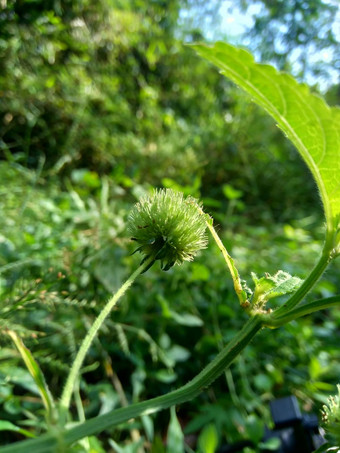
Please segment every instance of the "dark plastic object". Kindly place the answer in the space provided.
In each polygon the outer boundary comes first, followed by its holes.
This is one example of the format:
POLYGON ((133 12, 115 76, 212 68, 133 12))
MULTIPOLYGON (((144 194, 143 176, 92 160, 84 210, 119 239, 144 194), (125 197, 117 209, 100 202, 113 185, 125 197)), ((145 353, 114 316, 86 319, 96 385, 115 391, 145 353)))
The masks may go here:
POLYGON ((295 425, 301 422, 302 418, 302 415, 296 399, 293 395, 288 397, 281 398, 270 402, 270 408, 273 420, 276 428, 278 429, 286 427, 295 425))
MULTIPOLYGON (((273 430, 266 429, 265 435, 263 439, 264 442, 272 438, 279 438, 281 445, 274 453, 311 453, 326 442, 319 430, 317 415, 302 414, 298 405, 297 399, 293 396, 287 397, 278 399, 271 402, 270 407, 273 420, 275 426, 273 430)), ((224 453, 241 452, 245 446, 254 446, 251 441, 245 441, 235 444, 222 446, 217 453, 224 453)), ((273 450, 260 450, 264 453, 273 453, 273 450)))
POLYGON ((267 430, 264 440, 276 437, 280 439, 281 445, 276 453, 310 453, 324 443, 324 439, 320 433, 318 423, 318 418, 314 415, 302 414, 299 408, 297 400, 295 396, 290 396, 278 399, 271 402, 270 405, 271 412, 275 427, 274 431, 267 430))

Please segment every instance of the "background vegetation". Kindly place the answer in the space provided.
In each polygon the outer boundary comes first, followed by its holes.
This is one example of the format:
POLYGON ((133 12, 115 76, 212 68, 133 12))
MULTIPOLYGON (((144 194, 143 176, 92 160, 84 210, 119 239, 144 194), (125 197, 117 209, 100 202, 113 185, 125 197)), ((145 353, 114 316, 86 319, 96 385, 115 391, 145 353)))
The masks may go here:
MULTIPOLYGON (((59 395, 77 346, 105 301, 139 262, 125 229, 127 213, 137 199, 153 187, 171 187, 202 199, 206 210, 215 217, 221 236, 250 287, 250 271, 261 274, 282 269, 302 278, 312 266, 320 250, 323 225, 321 206, 311 177, 295 151, 269 118, 183 43, 214 38, 207 24, 218 23, 217 12, 224 2, 193 2, 181 0, 20 1, 0 2, 0 207, 0 328, 17 330, 40 364, 54 393, 59 395)), ((159 395, 185 383, 201 369, 244 323, 225 265, 213 243, 194 263, 162 273, 156 266, 140 278, 111 317, 88 356, 80 383, 78 403, 82 401, 87 418, 115 407, 159 395)), ((213 387, 177 412, 188 446, 204 453, 204 439, 216 436, 220 444, 246 438, 259 442, 264 422, 270 423, 267 404, 273 398, 295 393, 304 411, 317 411, 340 378, 339 344, 340 311, 332 310, 260 335, 230 369, 213 387)), ((322 89, 331 105, 339 102, 339 86, 333 72, 339 66, 339 36, 336 31, 338 9, 331 2, 294 0, 287 2, 261 0, 248 32, 236 38, 254 48, 258 57, 271 62, 322 89)), ((36 388, 9 339, 3 334, 0 355, 0 418, 38 434, 43 428, 42 407, 36 388)), ((167 438, 170 413, 164 412, 114 429, 91 441, 94 451, 161 451, 168 439, 168 451, 173 453, 174 422, 167 438)), ((336 262, 315 289, 313 296, 327 296, 339 292, 339 266, 336 262)), ((0 445, 23 438, 21 432, 2 431, 0 445)), ((234 11, 245 11, 253 2, 233 2, 234 11)), ((80 405, 74 404, 74 418, 79 417, 80 405)), ((218 37, 224 33, 222 24, 214 33, 218 37)))

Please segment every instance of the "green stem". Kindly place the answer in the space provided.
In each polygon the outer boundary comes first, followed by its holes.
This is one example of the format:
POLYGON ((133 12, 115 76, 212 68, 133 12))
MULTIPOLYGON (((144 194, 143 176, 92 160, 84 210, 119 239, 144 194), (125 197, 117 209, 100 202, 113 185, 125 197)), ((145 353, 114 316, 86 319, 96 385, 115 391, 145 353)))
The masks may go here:
POLYGON ((274 317, 271 315, 264 315, 261 317, 265 326, 272 327, 278 327, 291 321, 301 317, 323 309, 329 308, 333 306, 340 305, 340 295, 336 295, 328 298, 316 300, 299 306, 293 309, 287 313, 278 317, 274 317))
MULTIPOLYGON (((63 438, 65 445, 72 443, 86 436, 97 434, 113 426, 139 416, 156 412, 174 405, 180 404, 190 400, 197 396, 217 378, 233 361, 247 345, 261 328, 262 324, 261 317, 257 315, 249 319, 243 328, 217 356, 192 380, 182 387, 165 395, 161 396, 107 413, 89 420, 60 434, 63 438)), ((22 453, 26 448, 26 451, 34 451, 34 453, 49 453, 53 451, 58 441, 55 437, 47 434, 37 439, 22 442, 0 449, 0 453, 22 453)))
MULTIPOLYGON (((79 421, 84 422, 86 421, 85 413, 82 400, 81 399, 80 391, 79 386, 79 379, 76 380, 74 391, 74 397, 77 410, 78 416, 79 421)), ((90 442, 88 437, 84 437, 82 440, 82 444, 84 447, 86 452, 90 452, 90 442)))
MULTIPOLYGON (((247 305, 247 293, 243 290, 239 274, 233 259, 229 254, 218 235, 212 223, 212 219, 206 220, 206 224, 216 243, 218 247, 222 253, 227 265, 233 281, 235 291, 240 302, 241 306, 247 305)), ((202 214, 205 215, 203 211, 201 210, 202 214)))
POLYGON ((150 264, 153 260, 153 257, 150 257, 141 264, 138 268, 125 282, 120 288, 109 300, 98 316, 95 320, 84 339, 81 345, 77 355, 73 363, 64 388, 60 401, 60 407, 62 412, 66 412, 69 407, 72 394, 76 380, 78 377, 82 364, 94 338, 101 327, 104 321, 118 301, 125 293, 135 280, 150 264))
POLYGON ((280 317, 286 314, 300 302, 316 283, 319 279, 327 267, 331 259, 331 254, 333 242, 333 239, 331 235, 328 235, 325 242, 321 256, 314 268, 306 279, 296 292, 279 308, 273 313, 272 318, 275 319, 280 317))

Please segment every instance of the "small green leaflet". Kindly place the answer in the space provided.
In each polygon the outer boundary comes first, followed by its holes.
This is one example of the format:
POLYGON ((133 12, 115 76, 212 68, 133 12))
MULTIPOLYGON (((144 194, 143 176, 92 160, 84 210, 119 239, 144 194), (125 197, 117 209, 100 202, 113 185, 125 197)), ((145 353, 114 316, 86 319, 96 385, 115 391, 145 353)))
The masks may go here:
POLYGON ((170 409, 170 421, 167 434, 167 453, 185 453, 184 444, 184 435, 180 424, 177 418, 176 411, 175 407, 173 405, 170 409))
POLYGON ((206 425, 201 432, 198 439, 199 451, 201 453, 214 453, 216 450, 219 442, 217 429, 216 428, 214 424, 210 423, 211 424, 206 425))
POLYGON ((252 301, 253 304, 262 303, 270 299, 294 292, 297 288, 301 285, 302 281, 300 278, 292 276, 288 273, 281 270, 274 275, 267 274, 263 277, 258 278, 256 274, 252 273, 252 278, 255 284, 255 289, 252 301))
POLYGON ((35 436, 31 433, 30 432, 15 425, 12 422, 4 420, 0 420, 0 431, 12 431, 17 432, 24 435, 24 436, 34 438, 35 436))
POLYGON ((38 389, 47 412, 50 419, 52 419, 55 405, 51 394, 49 389, 47 385, 43 374, 38 364, 35 360, 32 354, 28 348, 27 349, 20 337, 14 331, 8 330, 7 333, 12 339, 20 354, 38 389))
POLYGON ((202 44, 192 45, 199 54, 220 68, 222 73, 247 92, 255 103, 262 107, 271 115, 288 138, 292 141, 310 169, 317 183, 321 195, 329 232, 337 228, 340 217, 340 109, 335 107, 329 107, 322 98, 311 93, 306 85, 300 84, 290 75, 278 72, 274 67, 256 63, 250 53, 222 42, 218 42, 212 48, 202 44))

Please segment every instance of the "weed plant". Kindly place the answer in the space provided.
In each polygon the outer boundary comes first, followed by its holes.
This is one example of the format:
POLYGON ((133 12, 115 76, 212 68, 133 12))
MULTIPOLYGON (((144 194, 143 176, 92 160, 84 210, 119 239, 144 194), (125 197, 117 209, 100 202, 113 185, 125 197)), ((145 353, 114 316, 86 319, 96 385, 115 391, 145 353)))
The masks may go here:
MULTIPOLYGON (((201 432, 197 445, 204 452, 224 438, 230 442, 262 432, 267 415, 264 404, 274 395, 293 387, 307 410, 315 400, 325 401, 325 392, 332 393, 339 370, 336 334, 339 324, 336 271, 318 283, 325 270, 339 254, 339 135, 337 126, 340 114, 291 78, 254 62, 248 53, 220 43, 211 48, 201 46, 196 49, 252 96, 255 101, 272 115, 300 152, 316 181, 325 212, 324 247, 320 246, 320 228, 313 234, 314 218, 266 231, 261 227, 251 229, 252 240, 231 230, 217 234, 213 220, 194 199, 171 190, 154 192, 152 196, 140 186, 135 192, 145 192, 130 216, 129 228, 132 244, 123 235, 127 205, 121 188, 102 180, 96 194, 82 193, 69 183, 67 193, 41 180, 37 174, 14 164, 2 164, 2 170, 17 192, 3 191, 6 214, 2 220, 4 233, 1 239, 2 302, 1 307, 2 330, 7 340, 1 354, 2 394, 2 429, 5 433, 3 452, 105 451, 106 445, 119 451, 125 443, 128 449, 147 447, 144 435, 157 451, 164 451, 159 432, 155 433, 151 414, 196 398, 181 418, 191 418, 185 432, 201 432), (195 262, 177 269, 172 266, 192 259, 206 243, 205 228, 216 243, 208 254, 205 250, 195 262), (133 252, 133 245, 144 254, 143 262, 127 276, 137 259, 122 250, 133 252), (266 250, 262 244, 274 236, 277 244, 266 250), (12 444, 18 436, 36 437, 31 440, 12 444), (124 295, 124 303, 109 317, 118 300, 124 295), (125 294, 137 277, 147 270, 147 274, 136 281, 135 288, 125 294), (105 445, 97 436, 105 430, 108 437, 105 445), (154 261, 170 273, 160 275, 154 261), (247 283, 239 276, 252 272, 247 283), (231 398, 223 394, 226 381, 231 398), (226 249, 232 250, 239 267, 226 249), (303 267, 304 275, 293 275, 303 267), (105 304, 108 291, 114 294, 105 304), (248 354, 240 355, 246 346, 248 354), (222 374, 225 379, 214 382, 222 374), (50 192, 41 189, 43 183, 50 192), (334 312, 331 318, 325 310, 334 312), (314 286, 313 299, 309 294, 314 286)), ((168 451, 184 451, 184 437, 174 409, 171 409, 168 436, 168 451)))

